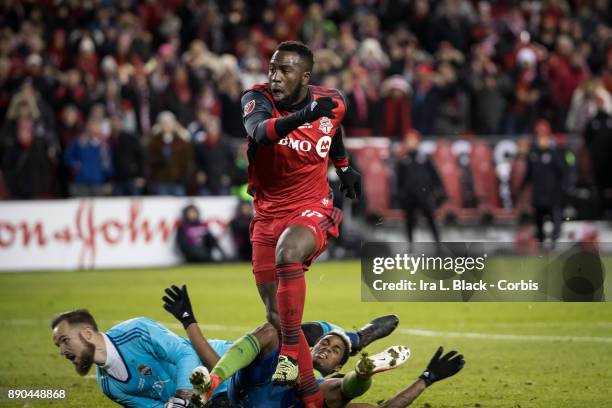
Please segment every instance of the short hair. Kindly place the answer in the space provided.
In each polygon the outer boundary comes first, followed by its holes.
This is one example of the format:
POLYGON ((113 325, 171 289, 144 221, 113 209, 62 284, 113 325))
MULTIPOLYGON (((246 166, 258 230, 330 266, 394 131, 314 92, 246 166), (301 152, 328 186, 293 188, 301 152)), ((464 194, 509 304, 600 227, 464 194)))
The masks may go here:
POLYGON ((307 71, 312 71, 314 64, 314 57, 312 52, 308 46, 301 42, 297 41, 284 41, 277 47, 277 51, 294 52, 298 54, 306 64, 307 71))
POLYGON ((342 367, 349 360, 350 354, 352 350, 352 346, 350 340, 348 336, 345 332, 339 329, 334 329, 323 335, 314 343, 317 343, 327 336, 336 336, 341 339, 344 344, 345 348, 343 354, 339 363, 342 367))
POLYGON ((67 321, 70 325, 77 324, 84 324, 90 326, 97 332, 98 328, 95 320, 91 314, 87 309, 79 309, 71 311, 64 312, 57 315, 52 319, 51 324, 51 329, 53 329, 63 321, 67 321))

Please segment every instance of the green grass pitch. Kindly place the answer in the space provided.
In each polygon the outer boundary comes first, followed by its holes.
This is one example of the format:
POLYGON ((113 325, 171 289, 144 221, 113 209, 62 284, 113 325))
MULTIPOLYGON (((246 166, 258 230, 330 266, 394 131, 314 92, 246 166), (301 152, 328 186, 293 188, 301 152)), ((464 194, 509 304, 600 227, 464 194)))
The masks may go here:
MULTIPOLYGON (((466 356, 466 367, 459 375, 432 386, 415 402, 414 407, 610 407, 612 379, 612 303, 361 303, 359 266, 356 262, 316 263, 307 274, 308 294, 304 320, 326 319, 350 329, 359 326, 376 316, 389 313, 400 315, 400 326, 396 333, 368 348, 373 353, 391 344, 404 344, 411 348, 412 356, 406 364, 396 370, 376 376, 372 388, 360 401, 374 403, 389 397, 412 382, 421 372, 438 345, 459 350, 466 356)), ((116 322, 138 316, 147 316, 169 325, 176 333, 183 334, 181 329, 161 306, 162 289, 172 283, 188 283, 196 316, 209 338, 234 339, 264 321, 264 310, 255 288, 249 264, 229 264, 166 269, 0 274, 0 388, 24 388, 67 389, 69 396, 65 402, 0 402, 0 407, 18 406, 109 407, 114 405, 102 395, 93 376, 82 378, 75 373, 71 364, 61 357, 50 339, 49 320, 54 313, 80 307, 89 308, 98 320, 102 330, 108 329, 116 322)), ((353 357, 344 370, 351 369, 356 361, 353 357)), ((608 257, 606 270, 612 266, 608 257)))

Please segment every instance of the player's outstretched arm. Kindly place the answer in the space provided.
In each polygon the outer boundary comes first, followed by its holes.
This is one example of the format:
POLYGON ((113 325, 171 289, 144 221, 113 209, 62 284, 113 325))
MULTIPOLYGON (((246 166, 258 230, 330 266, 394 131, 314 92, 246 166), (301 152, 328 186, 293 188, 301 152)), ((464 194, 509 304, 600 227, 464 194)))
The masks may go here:
MULTIPOLYGON (((418 379, 414 383, 404 390, 400 392, 388 401, 378 405, 377 408, 402 408, 410 406, 414 400, 416 400, 425 390, 427 386, 424 380, 418 379)), ((360 406, 359 404, 349 404, 348 407, 352 408, 356 408, 360 406)))
POLYGON ((407 388, 396 395, 391 399, 379 405, 374 405, 367 403, 348 403, 342 393, 342 379, 331 379, 325 381, 321 386, 326 398, 326 403, 329 408, 387 408, 408 407, 427 387, 424 380, 419 379, 407 388))
MULTIPOLYGON (((426 388, 436 382, 452 376, 459 372, 465 364, 463 356, 455 351, 452 351, 442 356, 443 348, 439 347, 421 376, 412 384, 389 400, 377 406, 377 408, 404 408, 410 406, 414 400, 424 392, 426 388)), ((359 403, 351 403, 346 405, 347 408, 360 408, 375 407, 374 405, 359 403)))
POLYGON ((163 296, 164 305, 163 308, 173 315, 178 321, 182 323, 188 337, 199 358, 210 371, 219 361, 220 357, 210 345, 198 325, 192 310, 192 306, 189 297, 185 284, 180 288, 173 284, 170 288, 165 289, 167 296, 163 296))
POLYGON ((274 118, 272 114, 273 111, 272 104, 261 92, 255 91, 250 91, 243 96, 241 101, 243 108, 243 120, 246 131, 253 139, 257 144, 272 144, 277 142, 285 137, 291 132, 305 123, 313 121, 324 116, 330 118, 334 118, 333 109, 337 108, 338 104, 329 97, 322 97, 312 102, 302 109, 288 115, 278 118, 274 118))

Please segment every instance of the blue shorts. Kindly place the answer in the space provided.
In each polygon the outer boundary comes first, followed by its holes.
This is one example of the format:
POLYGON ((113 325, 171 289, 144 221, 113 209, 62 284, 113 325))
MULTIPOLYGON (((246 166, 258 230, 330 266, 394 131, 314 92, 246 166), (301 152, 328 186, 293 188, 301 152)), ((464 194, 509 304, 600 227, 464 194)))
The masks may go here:
POLYGON ((271 379, 276 367, 278 361, 279 349, 265 356, 259 356, 248 366, 240 370, 227 381, 228 385, 227 393, 232 406, 247 408, 286 408, 291 407, 300 408, 302 405, 298 397, 292 388, 286 387, 281 387, 272 385, 271 379))

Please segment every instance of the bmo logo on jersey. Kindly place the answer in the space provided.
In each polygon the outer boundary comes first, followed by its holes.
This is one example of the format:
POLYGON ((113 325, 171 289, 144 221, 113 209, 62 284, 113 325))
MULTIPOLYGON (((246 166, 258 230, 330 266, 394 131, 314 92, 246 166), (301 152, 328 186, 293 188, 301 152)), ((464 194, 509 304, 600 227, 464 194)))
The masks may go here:
POLYGON ((282 139, 277 143, 280 145, 287 146, 292 149, 295 150, 304 152, 308 152, 312 150, 312 146, 310 142, 305 140, 295 140, 289 137, 287 137, 282 139))
MULTIPOLYGON (((295 140, 289 137, 281 139, 278 143, 279 145, 286 146, 294 150, 304 152, 310 152, 312 149, 312 145, 310 141, 304 140, 295 140)), ((315 148, 316 152, 321 158, 325 158, 329 152, 331 145, 332 138, 329 136, 322 136, 318 141, 315 148)))
POLYGON ((325 158, 329 152, 331 145, 332 138, 329 136, 324 136, 319 139, 317 143, 316 148, 317 153, 320 157, 325 158))

